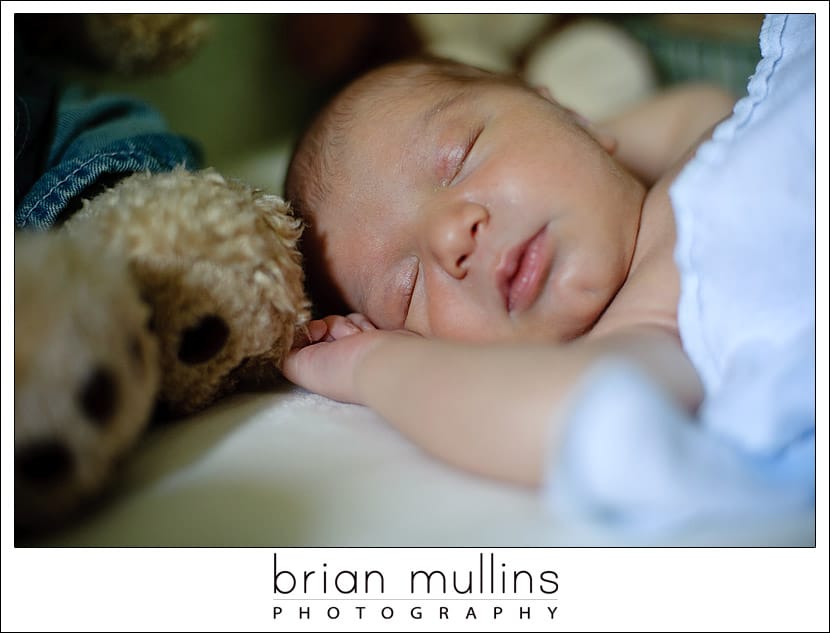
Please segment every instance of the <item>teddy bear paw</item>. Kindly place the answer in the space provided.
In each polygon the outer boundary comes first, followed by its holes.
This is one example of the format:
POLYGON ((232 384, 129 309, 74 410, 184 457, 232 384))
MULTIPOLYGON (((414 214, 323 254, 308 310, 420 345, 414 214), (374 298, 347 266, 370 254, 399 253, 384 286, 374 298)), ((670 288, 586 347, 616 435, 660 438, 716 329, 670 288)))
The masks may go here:
POLYGON ((113 466, 135 440, 148 421, 158 389, 159 375, 156 338, 147 330, 148 312, 131 280, 125 261, 104 256, 101 252, 62 233, 36 233, 15 235, 15 347, 14 351, 15 427, 15 525, 25 529, 39 528, 67 516, 108 481, 113 466))
POLYGON ((160 403, 170 415, 192 414, 242 384, 266 385, 281 377, 280 365, 294 341, 296 332, 310 317, 298 244, 302 225, 282 199, 208 169, 193 173, 180 168, 164 174, 137 173, 112 188, 88 201, 66 224, 67 231, 127 259, 139 291, 152 310, 151 326, 158 341, 161 372, 160 403))

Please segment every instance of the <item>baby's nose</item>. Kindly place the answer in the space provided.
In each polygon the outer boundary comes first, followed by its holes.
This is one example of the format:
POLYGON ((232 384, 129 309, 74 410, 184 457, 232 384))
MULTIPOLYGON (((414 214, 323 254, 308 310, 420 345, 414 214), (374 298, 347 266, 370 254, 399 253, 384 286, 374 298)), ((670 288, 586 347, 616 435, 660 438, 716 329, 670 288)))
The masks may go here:
POLYGON ((487 223, 489 219, 489 215, 486 209, 478 204, 470 203, 464 203, 453 209, 448 210, 435 220, 431 233, 432 249, 441 266, 451 275, 457 279, 462 279, 466 276, 469 265, 469 261, 477 246, 477 239, 482 229, 487 223))

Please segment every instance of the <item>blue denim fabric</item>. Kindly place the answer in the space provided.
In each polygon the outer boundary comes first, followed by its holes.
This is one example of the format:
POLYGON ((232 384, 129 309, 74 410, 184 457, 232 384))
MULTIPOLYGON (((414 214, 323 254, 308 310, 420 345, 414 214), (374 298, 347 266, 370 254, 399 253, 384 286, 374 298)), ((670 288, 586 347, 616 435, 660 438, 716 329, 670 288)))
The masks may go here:
POLYGON ((88 97, 79 88, 70 88, 62 94, 57 105, 55 128, 44 169, 15 210, 16 228, 47 229, 55 223, 77 197, 101 180, 111 180, 141 171, 161 172, 170 170, 180 164, 192 170, 200 167, 201 151, 191 140, 171 133, 159 113, 143 102, 129 97, 107 95, 88 97))

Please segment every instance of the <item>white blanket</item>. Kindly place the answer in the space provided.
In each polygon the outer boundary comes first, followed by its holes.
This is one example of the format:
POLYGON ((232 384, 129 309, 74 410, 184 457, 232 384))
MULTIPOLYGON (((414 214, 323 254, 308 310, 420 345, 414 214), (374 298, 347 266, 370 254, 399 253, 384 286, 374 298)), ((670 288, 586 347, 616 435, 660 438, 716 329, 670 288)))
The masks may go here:
POLYGON ((807 545, 815 542, 814 516, 810 511, 764 523, 712 521, 648 538, 622 533, 594 521, 553 515, 537 492, 474 477, 450 468, 422 453, 367 408, 337 403, 291 386, 275 394, 239 394, 196 416, 152 431, 127 463, 118 485, 100 507, 72 526, 39 540, 37 544, 63 546, 538 546, 575 545, 807 545))

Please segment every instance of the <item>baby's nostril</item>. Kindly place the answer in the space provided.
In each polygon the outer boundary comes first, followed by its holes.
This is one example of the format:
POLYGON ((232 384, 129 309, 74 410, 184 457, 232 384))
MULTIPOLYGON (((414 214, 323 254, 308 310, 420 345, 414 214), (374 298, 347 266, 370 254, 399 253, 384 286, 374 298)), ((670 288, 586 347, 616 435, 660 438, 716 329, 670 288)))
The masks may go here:
POLYGON ((40 486, 53 485, 68 477, 73 465, 72 454, 66 446, 57 440, 48 440, 35 443, 15 452, 15 467, 17 473, 29 482, 40 486))
POLYGON ((102 367, 97 367, 87 380, 79 396, 80 406, 87 417, 99 426, 103 426, 112 419, 116 411, 118 402, 118 384, 112 371, 102 367))
POLYGON ((458 258, 456 265, 460 269, 464 263, 465 262, 467 257, 466 255, 463 255, 458 258))
POLYGON ((178 359, 187 364, 200 364, 208 361, 221 351, 227 341, 230 331, 224 320, 215 315, 207 315, 196 324, 183 332, 178 354, 178 359))

